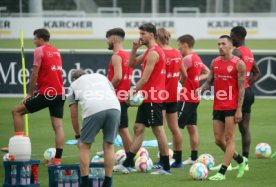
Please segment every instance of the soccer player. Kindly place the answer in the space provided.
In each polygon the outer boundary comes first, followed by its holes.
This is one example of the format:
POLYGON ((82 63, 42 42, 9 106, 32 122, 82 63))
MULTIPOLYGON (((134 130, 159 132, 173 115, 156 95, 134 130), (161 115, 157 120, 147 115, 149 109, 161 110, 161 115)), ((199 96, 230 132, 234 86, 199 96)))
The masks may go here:
POLYGON ((125 34, 124 30, 120 28, 115 28, 107 31, 106 34, 107 42, 109 50, 113 50, 113 54, 109 63, 108 78, 111 82, 114 87, 121 106, 121 117, 119 129, 119 135, 121 136, 125 152, 130 152, 130 147, 132 140, 128 128, 128 106, 125 101, 125 98, 130 88, 131 84, 132 68, 128 68, 129 53, 123 50, 123 41, 125 34))
POLYGON ((180 99, 178 103, 178 122, 179 128, 185 128, 186 125, 189 134, 190 140, 191 154, 189 158, 182 163, 185 165, 194 164, 198 157, 198 152, 199 138, 197 124, 197 108, 199 104, 199 99, 196 93, 196 89, 198 89, 200 84, 200 80, 204 80, 208 77, 209 69, 202 61, 200 57, 193 51, 193 48, 195 41, 192 35, 188 34, 181 36, 177 39, 178 43, 178 48, 180 52, 184 57, 183 59, 183 63, 186 69, 188 75, 186 82, 183 82, 183 86, 180 95, 180 99))
POLYGON ((63 97, 64 91, 62 76, 62 61, 60 53, 56 48, 49 44, 50 36, 50 32, 46 29, 42 28, 34 31, 34 43, 37 48, 35 49, 34 54, 33 70, 31 75, 28 94, 12 111, 15 132, 23 132, 24 128, 23 119, 23 115, 29 113, 33 113, 48 107, 51 118, 51 123, 56 136, 55 140, 56 146, 56 153, 55 158, 50 161, 47 165, 60 164, 63 150, 64 140, 64 133, 62 125, 63 111, 65 97, 63 97))
POLYGON ((247 163, 247 158, 240 155, 235 151, 235 141, 236 123, 240 122, 242 118, 242 107, 244 95, 244 90, 246 71, 246 67, 243 61, 238 57, 233 55, 231 51, 233 46, 230 36, 226 35, 221 35, 218 40, 218 47, 220 56, 214 59, 211 64, 211 69, 207 80, 198 90, 204 91, 210 88, 213 82, 214 84, 213 126, 215 140, 216 144, 224 151, 224 157, 223 162, 217 174, 213 176, 209 177, 209 180, 226 180, 225 174, 230 163, 233 157, 237 163, 239 164, 237 178, 241 178, 244 174, 245 167, 247 163))
MULTIPOLYGON (((127 158, 122 165, 118 165, 114 167, 114 171, 119 171, 125 173, 129 173, 131 167, 134 167, 134 158, 140 147, 141 147, 144 136, 145 127, 151 127, 154 134, 157 140, 160 153, 161 164, 163 162, 163 168, 151 173, 154 174, 160 174, 171 175, 169 160, 169 151, 167 143, 167 138, 163 126, 162 109, 163 95, 165 91, 165 55, 162 49, 156 44, 156 27, 150 23, 145 23, 139 27, 140 32, 140 36, 139 40, 133 42, 133 45, 130 57, 129 66, 134 67, 142 64, 142 77, 137 83, 131 94, 135 94, 141 90, 144 96, 144 102, 138 108, 134 130, 134 138, 130 150, 127 154, 127 158), (146 52, 136 58, 136 52, 143 44, 148 48, 146 52)), ((131 95, 127 99, 128 103, 131 95)))
POLYGON ((181 63, 182 57, 180 53, 169 45, 171 35, 167 30, 163 28, 159 28, 157 31, 157 41, 158 45, 162 48, 165 54, 166 60, 166 83, 165 81, 166 90, 169 94, 167 99, 163 103, 163 118, 167 120, 168 126, 172 134, 174 152, 173 157, 175 161, 171 165, 172 168, 179 168, 183 166, 182 161, 182 135, 178 126, 177 119, 177 108, 178 86, 178 81, 181 73, 182 82, 186 80, 187 74, 185 69, 184 64, 181 63))
MULTIPOLYGON (((245 28, 241 26, 237 26, 233 28, 232 27, 230 35, 233 41, 233 46, 237 47, 233 50, 233 54, 243 60, 246 66, 246 70, 245 91, 244 100, 242 108, 243 117, 241 121, 237 124, 239 124, 239 130, 241 134, 242 140, 242 153, 244 157, 248 158, 251 141, 251 137, 249 125, 250 124, 251 108, 251 107, 254 102, 254 94, 250 86, 256 82, 259 78, 261 74, 259 69, 254 60, 254 57, 251 51, 245 44, 245 38, 247 34, 247 32, 245 28)), ((249 170, 249 166, 247 165, 245 170, 249 170)))
POLYGON ((103 140, 105 176, 102 187, 111 187, 111 183, 112 171, 114 163, 114 141, 116 137, 118 128, 120 121, 120 104, 115 94, 113 86, 105 76, 96 73, 92 74, 86 74, 82 69, 72 71, 71 80, 72 82, 69 90, 68 101, 70 108, 72 126, 74 130, 76 139, 78 140, 79 154, 81 177, 81 187, 86 187, 90 186, 88 177, 89 173, 89 167, 90 161, 89 156, 91 145, 94 141, 97 134, 98 134, 101 129, 103 133, 103 140), (78 111, 78 103, 80 103, 82 110, 82 129, 79 128, 78 111))

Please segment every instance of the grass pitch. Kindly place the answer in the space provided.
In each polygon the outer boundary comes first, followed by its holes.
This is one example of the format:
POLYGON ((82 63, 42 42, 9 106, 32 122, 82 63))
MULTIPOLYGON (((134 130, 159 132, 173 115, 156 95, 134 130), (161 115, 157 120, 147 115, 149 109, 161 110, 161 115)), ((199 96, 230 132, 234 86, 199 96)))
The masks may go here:
MULTIPOLYGON (((185 167, 181 169, 172 169, 173 176, 153 176, 148 173, 133 173, 126 175, 114 173, 113 179, 115 187, 136 187, 144 186, 148 187, 153 186, 167 187, 165 186, 176 187, 184 186, 188 187, 193 186, 193 187, 202 186, 207 187, 217 185, 241 187, 254 187, 261 186, 266 187, 275 186, 276 170, 275 164, 276 159, 257 159, 254 153, 255 146, 261 142, 265 142, 271 145, 273 151, 276 151, 276 140, 275 136, 276 128, 275 124, 276 100, 262 99, 256 99, 255 103, 253 107, 251 122, 251 130, 252 142, 250 150, 250 160, 249 158, 250 171, 246 172, 244 177, 240 179, 236 179, 236 171, 229 171, 226 176, 227 180, 222 182, 204 181, 193 181, 189 176, 189 167, 185 167)), ((47 168, 43 163, 43 154, 46 149, 54 146, 54 133, 51 126, 48 110, 45 109, 29 116, 29 130, 32 146, 32 159, 38 159, 42 161, 39 167, 39 179, 42 187, 48 186, 48 177, 47 168)), ((215 144, 212 129, 212 123, 211 119, 212 109, 212 101, 202 101, 198 109, 198 124, 200 140, 199 154, 209 153, 214 156, 216 164, 222 163, 223 153, 215 144)), ((12 98, 0 98, 1 107, 0 110, 1 117, 0 128, 0 147, 7 146, 9 139, 13 133, 13 123, 11 113, 11 109, 21 100, 12 98)), ((70 145, 65 145, 62 160, 63 164, 78 163, 78 150, 76 146, 70 145)), ((66 103, 63 123, 65 134, 65 140, 74 139, 74 134, 71 125, 68 105, 66 103)), ((188 134, 186 128, 182 132, 184 145, 183 146, 183 160, 187 158, 190 154, 188 134)), ((96 139, 91 151, 91 157, 97 151, 102 150, 101 146, 102 142, 102 136, 100 133, 96 139)), ((129 127, 131 134, 134 134, 132 129, 135 118, 137 108, 130 108, 129 113, 130 118, 129 127)), ((157 148, 148 148, 151 157, 153 161, 157 161, 157 148)), ((241 141, 240 134, 237 129, 236 142, 237 151, 241 152, 241 141)), ((0 165, 0 185, 3 185, 4 175, 4 169, 2 163, 0 165)), ((145 140, 155 139, 150 129, 146 129, 145 140)), ((169 141, 172 142, 171 134, 166 126, 166 130, 169 141)), ((215 172, 210 172, 209 175, 215 174, 215 172)), ((123 147, 116 147, 117 150, 123 147)), ((236 165, 234 161, 231 164, 236 165)))

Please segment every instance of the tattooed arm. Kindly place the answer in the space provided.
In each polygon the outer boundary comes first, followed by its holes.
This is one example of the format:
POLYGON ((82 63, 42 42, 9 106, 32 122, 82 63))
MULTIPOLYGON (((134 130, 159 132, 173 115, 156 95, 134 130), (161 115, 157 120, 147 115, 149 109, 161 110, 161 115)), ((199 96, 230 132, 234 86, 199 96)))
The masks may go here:
POLYGON ((238 91, 239 89, 238 95, 238 99, 237 104, 238 104, 235 116, 235 122, 240 122, 242 119, 242 107, 244 98, 245 86, 246 71, 246 67, 243 61, 239 60, 237 64, 237 71, 238 91))

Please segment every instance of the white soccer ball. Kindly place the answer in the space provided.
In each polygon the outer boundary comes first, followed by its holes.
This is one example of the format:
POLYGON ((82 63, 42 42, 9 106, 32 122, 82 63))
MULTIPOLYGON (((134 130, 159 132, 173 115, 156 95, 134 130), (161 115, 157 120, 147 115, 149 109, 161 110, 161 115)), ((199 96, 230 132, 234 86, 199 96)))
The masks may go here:
POLYGON ((150 171, 153 167, 153 162, 151 158, 148 158, 148 171, 150 171))
POLYGON ((117 151, 114 156, 116 166, 117 164, 121 164, 125 161, 126 157, 126 154, 124 149, 121 149, 117 151))
MULTIPOLYGON (((173 156, 174 153, 172 149, 169 149, 169 158, 170 160, 174 157, 173 156)), ((160 152, 158 150, 157 157, 159 161, 160 159, 160 152)))
POLYGON ((203 180, 207 178, 208 176, 208 170, 206 166, 204 164, 200 163, 194 163, 191 167, 189 171, 190 176, 195 180, 203 180))
POLYGON ((142 147, 140 147, 140 148, 136 154, 134 159, 136 160, 138 158, 142 156, 144 156, 148 158, 149 158, 149 154, 146 148, 142 147))
POLYGON ((130 105, 133 106, 140 106, 143 102, 144 98, 142 93, 140 92, 136 93, 135 95, 131 95, 130 100, 130 105))
POLYGON ((104 163, 104 158, 100 156, 96 155, 91 159, 91 163, 104 163))
POLYGON ((199 156, 197 160, 198 163, 200 163, 204 164, 207 168, 208 169, 209 169, 215 165, 214 159, 213 156, 212 156, 209 154, 203 154, 199 156))
POLYGON ((50 161, 55 157, 56 153, 56 148, 49 148, 45 150, 44 154, 44 158, 46 161, 50 161))
POLYGON ((152 170, 152 161, 150 161, 148 157, 144 156, 140 156, 142 157, 138 157, 135 162, 135 167, 137 171, 142 172, 146 172, 150 170, 151 168, 152 170))
POLYGON ((269 158, 271 154, 272 150, 271 152, 271 148, 269 144, 265 143, 259 143, 255 148, 255 153, 258 158, 269 158))

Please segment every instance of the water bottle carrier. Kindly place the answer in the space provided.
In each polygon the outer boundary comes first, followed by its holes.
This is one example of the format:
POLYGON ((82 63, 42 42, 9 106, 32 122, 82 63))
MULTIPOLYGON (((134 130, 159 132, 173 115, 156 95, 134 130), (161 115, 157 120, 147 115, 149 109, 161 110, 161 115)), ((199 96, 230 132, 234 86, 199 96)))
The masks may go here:
POLYGON ((38 165, 40 164, 40 160, 32 160, 28 161, 4 161, 3 163, 5 170, 5 175, 3 187, 39 187, 40 185, 38 178, 38 165))
MULTIPOLYGON (((50 166, 48 167, 49 181, 49 187, 72 187, 79 186, 81 182, 81 178, 79 164, 63 164, 61 165, 56 165, 50 166)), ((90 171, 89 178, 89 182, 91 187, 100 187, 104 179, 104 173, 101 171, 104 171, 104 164, 98 163, 91 163, 89 167, 90 171), (97 176, 91 176, 91 171, 96 171, 97 169, 97 176)))

